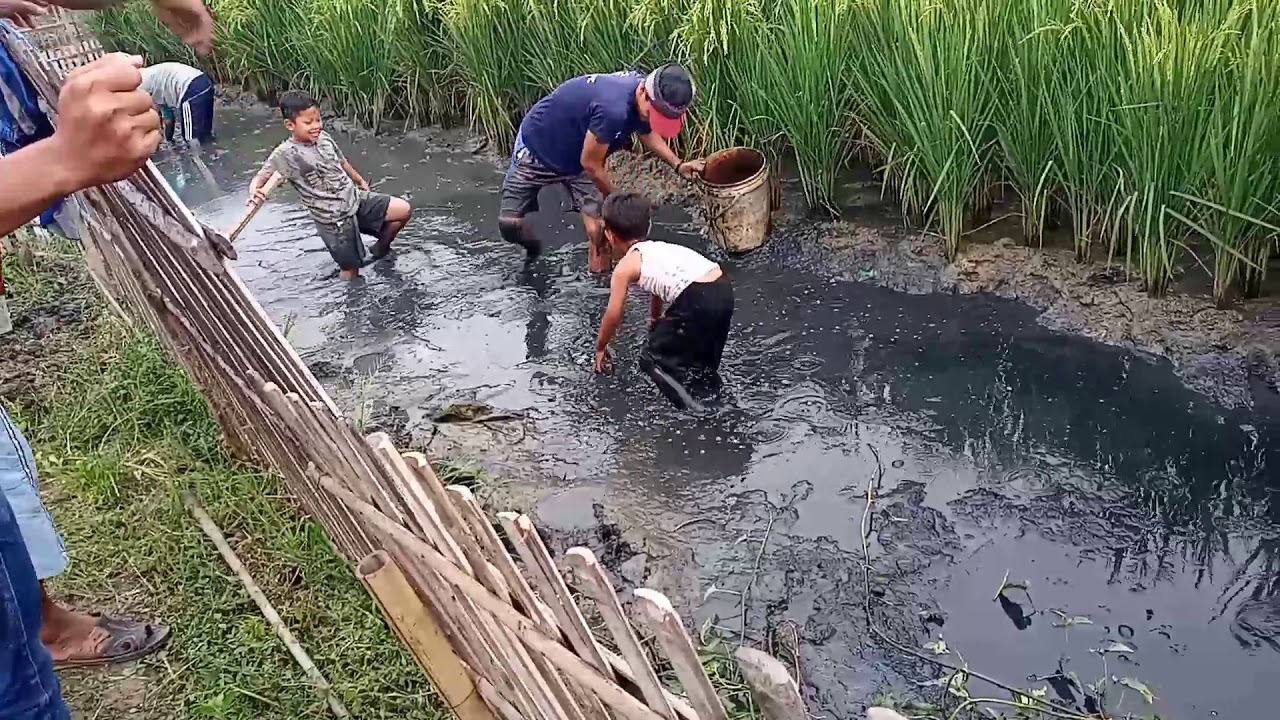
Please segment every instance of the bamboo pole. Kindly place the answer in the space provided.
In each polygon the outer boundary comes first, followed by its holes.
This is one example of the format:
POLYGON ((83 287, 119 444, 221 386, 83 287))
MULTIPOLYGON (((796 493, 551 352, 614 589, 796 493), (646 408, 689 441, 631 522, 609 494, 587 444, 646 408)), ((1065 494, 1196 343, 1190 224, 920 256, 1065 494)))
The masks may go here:
POLYGON ((378 603, 388 624, 412 654, 451 708, 461 720, 495 720, 493 712, 477 692, 475 684, 448 640, 394 561, 385 551, 379 550, 369 555, 358 565, 357 574, 378 603))
POLYGON ((768 654, 753 648, 742 646, 735 653, 735 658, 752 695, 766 720, 809 720, 806 708, 796 683, 782 663, 768 654))
POLYGON ((533 621, 487 590, 479 582, 457 567, 428 542, 388 518, 347 490, 332 478, 322 477, 320 483, 339 500, 368 522, 413 551, 415 555, 496 620, 512 630, 529 648, 544 655, 551 663, 588 688, 613 709, 634 720, 667 720, 642 702, 622 689, 610 678, 606 677, 564 645, 541 632, 533 621))
POLYGON ((277 172, 273 172, 262 188, 264 200, 260 202, 252 201, 249 208, 231 229, 227 233, 228 242, 234 243, 236 239, 243 231, 259 211, 265 204, 265 200, 285 179, 277 172))
POLYGON ((296 660, 306 676, 324 695, 334 716, 342 720, 349 720, 350 714, 304 649, 284 623, 277 612, 228 543, 221 531, 190 491, 184 490, 181 494, 182 500, 229 566, 237 576, 268 622, 296 660))

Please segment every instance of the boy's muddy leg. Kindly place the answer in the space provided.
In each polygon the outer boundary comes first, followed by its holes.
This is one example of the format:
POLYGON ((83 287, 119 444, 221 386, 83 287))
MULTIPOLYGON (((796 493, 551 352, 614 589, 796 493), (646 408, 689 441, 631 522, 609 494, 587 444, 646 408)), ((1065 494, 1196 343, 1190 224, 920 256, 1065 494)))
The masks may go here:
POLYGON ((532 229, 525 221, 524 217, 508 214, 504 214, 499 216, 499 230, 502 237, 506 241, 522 247, 526 250, 527 261, 531 261, 537 258, 541 252, 541 243, 532 235, 532 229))
POLYGON ((603 220, 599 218, 584 213, 582 217, 588 239, 588 270, 595 273, 604 273, 609 271, 613 264, 612 252, 605 236, 603 220))
POLYGON ((371 256, 375 259, 383 257, 390 251, 392 243, 398 234, 408 222, 412 215, 412 208, 407 201, 393 196, 389 201, 387 211, 382 224, 377 233, 378 239, 371 251, 371 256))

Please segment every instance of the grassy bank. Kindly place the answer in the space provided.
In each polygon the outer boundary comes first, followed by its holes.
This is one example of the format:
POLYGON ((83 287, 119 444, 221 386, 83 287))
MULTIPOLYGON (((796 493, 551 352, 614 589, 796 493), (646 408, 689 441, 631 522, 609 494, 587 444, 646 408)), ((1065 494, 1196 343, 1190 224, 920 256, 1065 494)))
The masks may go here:
POLYGON ((125 669, 63 673, 66 695, 81 717, 286 719, 331 717, 281 643, 183 507, 177 493, 183 488, 194 488, 267 595, 357 718, 442 718, 422 673, 383 623, 376 607, 344 562, 333 553, 320 526, 292 511, 280 478, 231 461, 220 446, 218 429, 196 389, 149 338, 136 333, 102 311, 76 248, 41 249, 32 261, 6 254, 4 271, 16 304, 17 331, 0 342, 0 385, 34 446, 44 490, 72 557, 69 571, 53 584, 54 594, 80 608, 157 619, 174 627, 168 652, 125 669))
MULTIPOLYGON (((831 207, 838 202, 838 174, 856 157, 876 166, 908 215, 938 231, 954 254, 968 230, 987 219, 992 198, 1009 189, 1018 196, 1028 242, 1040 243, 1046 229, 1067 228, 1080 258, 1120 257, 1157 295, 1166 291, 1182 266, 1197 262, 1212 272, 1218 299, 1258 295, 1280 223, 1274 200, 1280 193, 1280 3, 1269 0, 640 0, 213 0, 219 23, 218 75, 261 91, 304 86, 368 124, 395 118, 436 124, 467 121, 491 137, 507 141, 521 112, 557 82, 579 73, 655 65, 671 57, 691 65, 703 96, 686 142, 697 152, 746 142, 795 161, 810 202, 831 207)), ((136 3, 97 20, 108 42, 158 58, 190 56, 136 3)))

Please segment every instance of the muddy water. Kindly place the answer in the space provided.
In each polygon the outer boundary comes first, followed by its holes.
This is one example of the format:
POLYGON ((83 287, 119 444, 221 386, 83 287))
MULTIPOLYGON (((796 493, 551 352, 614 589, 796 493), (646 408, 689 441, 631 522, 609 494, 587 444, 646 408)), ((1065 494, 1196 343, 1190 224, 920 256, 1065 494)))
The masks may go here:
MULTIPOLYGON (((862 533, 867 483, 883 473, 869 550, 878 625, 914 648, 944 638, 950 660, 1019 686, 1055 686, 1083 707, 1085 690, 1042 678, 1075 673, 1083 686, 1111 676, 1108 705, 1143 712, 1141 693, 1118 683, 1128 677, 1152 687, 1161 714, 1177 718, 1271 716, 1280 658, 1280 417, 1224 410, 1182 387, 1166 364, 1046 330, 1024 306, 977 297, 897 294, 827 272, 784 236, 750 257, 724 260, 735 283, 739 309, 723 372, 731 394, 725 406, 696 417, 675 415, 635 366, 643 339, 645 304, 634 296, 611 376, 590 373, 595 329, 607 299, 606 284, 585 274, 585 249, 576 228, 560 217, 539 218, 550 252, 529 272, 493 231, 501 166, 465 150, 462 136, 377 140, 338 134, 352 162, 381 189, 408 197, 418 210, 393 259, 371 266, 358 284, 342 284, 291 190, 279 191, 240 241, 238 270, 323 381, 358 420, 399 426, 424 444, 438 441, 431 416, 454 401, 479 400, 525 420, 439 434, 502 472, 536 507, 539 522, 563 540, 593 544, 625 584, 646 583, 672 594, 695 624, 747 635, 798 666, 816 713, 849 718, 888 682, 905 694, 937 699, 929 667, 871 640, 864 610, 862 533), (1004 576, 1030 588, 993 599, 1004 576), (737 594, 749 588, 745 623, 737 594)), ((282 131, 266 111, 225 112, 210 183, 189 164, 167 156, 160 164, 203 219, 227 227, 239 216, 249 178, 282 131)), ((654 235, 707 249, 679 210, 664 212, 654 235)))

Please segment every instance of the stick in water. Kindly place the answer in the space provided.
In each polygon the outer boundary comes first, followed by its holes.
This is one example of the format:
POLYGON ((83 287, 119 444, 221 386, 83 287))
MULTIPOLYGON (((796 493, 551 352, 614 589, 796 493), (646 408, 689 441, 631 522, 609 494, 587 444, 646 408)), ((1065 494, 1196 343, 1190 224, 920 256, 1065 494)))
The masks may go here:
POLYGON ((228 565, 235 573, 266 619, 286 646, 308 678, 325 695, 334 716, 342 720, 349 720, 350 714, 303 648, 282 620, 270 602, 226 541, 225 536, 190 491, 184 490, 181 494, 182 500, 197 521, 204 532, 214 544, 228 565))
POLYGON ((234 243, 239 234, 246 228, 249 223, 265 203, 265 198, 285 180, 278 172, 273 172, 262 188, 264 198, 264 202, 253 202, 245 213, 236 224, 227 234, 228 241, 234 243))

